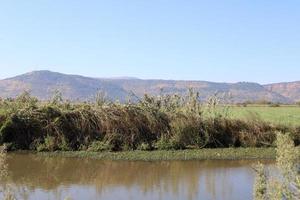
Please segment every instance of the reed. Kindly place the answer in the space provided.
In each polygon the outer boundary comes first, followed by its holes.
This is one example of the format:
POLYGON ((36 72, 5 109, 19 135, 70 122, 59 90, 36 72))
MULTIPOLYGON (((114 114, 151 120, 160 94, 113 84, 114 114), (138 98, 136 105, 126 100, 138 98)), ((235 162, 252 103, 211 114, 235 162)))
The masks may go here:
POLYGON ((11 185, 7 184, 7 180, 9 177, 8 171, 7 156, 6 146, 0 146, 0 182, 1 182, 3 187, 0 192, 2 195, 2 199, 5 200, 14 200, 16 199, 12 188, 11 185))
POLYGON ((275 146, 276 131, 289 132, 297 146, 300 142, 300 126, 287 126, 269 123, 259 118, 243 119, 232 119, 228 114, 230 108, 223 105, 220 110, 220 103, 214 96, 204 103, 199 100, 199 94, 191 91, 185 96, 171 95, 151 96, 147 95, 138 101, 123 103, 107 101, 103 98, 90 102, 71 102, 63 100, 58 93, 53 99, 47 102, 42 102, 33 97, 29 93, 25 93, 14 99, 5 99, 0 101, 0 144, 6 144, 9 150, 62 151, 101 151, 146 150, 159 150, 213 148, 242 147, 270 147, 275 146))
POLYGON ((300 181, 299 160, 300 152, 299 148, 295 147, 294 143, 289 134, 283 134, 279 132, 277 133, 276 148, 276 177, 273 173, 269 173, 268 169, 260 163, 256 168, 257 173, 256 175, 256 179, 254 187, 254 199, 259 200, 275 200, 279 199, 292 200, 300 199, 300 181))

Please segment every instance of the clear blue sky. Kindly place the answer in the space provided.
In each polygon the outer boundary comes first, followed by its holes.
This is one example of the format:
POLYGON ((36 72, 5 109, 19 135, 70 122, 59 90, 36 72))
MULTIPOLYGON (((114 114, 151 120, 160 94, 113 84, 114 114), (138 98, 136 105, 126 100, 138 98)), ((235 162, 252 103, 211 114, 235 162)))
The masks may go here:
POLYGON ((78 0, 0 0, 0 79, 33 70, 46 69, 65 73, 78 74, 96 77, 131 76, 143 78, 188 79, 224 82, 249 81, 264 83, 286 81, 300 80, 300 1, 296 0, 225 0, 209 0, 205 1, 197 0, 108 0, 104 1, 78 0))

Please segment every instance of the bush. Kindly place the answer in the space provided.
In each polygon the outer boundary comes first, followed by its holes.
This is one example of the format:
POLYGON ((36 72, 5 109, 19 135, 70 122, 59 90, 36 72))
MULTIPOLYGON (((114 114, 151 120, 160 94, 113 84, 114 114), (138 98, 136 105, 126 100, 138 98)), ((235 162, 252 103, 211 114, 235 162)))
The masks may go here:
POLYGON ((165 137, 166 136, 162 136, 154 145, 155 148, 159 150, 173 150, 177 149, 177 147, 174 141, 165 137))
POLYGON ((252 103, 250 103, 242 102, 244 103, 237 103, 236 106, 241 107, 246 107, 249 106, 247 105, 252 103))
POLYGON ((156 97, 146 96, 141 102, 124 104, 116 103, 73 103, 61 101, 55 103, 38 102, 27 96, 21 98, 2 101, 4 111, 0 116, 0 144, 9 143, 12 149, 19 149, 45 151, 63 150, 63 151, 91 150, 95 151, 110 150, 114 151, 129 150, 173 149, 235 147, 264 147, 274 145, 276 131, 290 132, 296 145, 300 144, 300 127, 288 127, 269 124, 255 116, 248 120, 240 120, 232 119, 217 109, 217 100, 213 97, 205 107, 198 101, 199 95, 190 91, 189 96, 183 97, 176 95, 171 95, 156 97), (203 114, 207 110, 207 115, 203 114))
POLYGON ((87 150, 90 151, 95 152, 108 151, 112 150, 112 146, 107 142, 99 141, 96 141, 92 142, 90 146, 89 146, 87 150))
POLYGON ((57 140, 52 136, 47 136, 44 141, 44 143, 40 144, 36 147, 37 151, 54 151, 58 149, 57 144, 55 140, 57 140))
POLYGON ((280 104, 278 103, 270 103, 269 106, 272 107, 280 107, 280 104))
POLYGON ((171 132, 173 140, 174 143, 176 147, 182 149, 190 147, 201 147, 205 146, 206 142, 207 142, 208 138, 205 138, 205 135, 201 134, 201 127, 202 123, 200 117, 199 119, 192 116, 186 117, 181 117, 177 116, 171 123, 171 132))
POLYGON ((147 143, 141 143, 137 148, 137 150, 145 151, 150 150, 152 149, 150 145, 147 143))
POLYGON ((268 172, 266 167, 261 164, 257 167, 257 172, 256 179, 254 187, 254 199, 258 200, 271 199, 299 199, 300 195, 300 182, 299 161, 300 151, 295 146, 293 141, 290 136, 290 133, 286 133, 278 132, 276 142, 276 174, 275 176, 270 173, 268 173, 272 175, 267 176, 268 172))
POLYGON ((41 132, 42 128, 38 118, 32 117, 30 117, 28 111, 26 110, 21 110, 21 111, 7 118, 5 123, 2 126, 0 130, 1 140, 2 143, 12 143, 19 149, 29 149, 29 148, 31 144, 38 136, 41 132))

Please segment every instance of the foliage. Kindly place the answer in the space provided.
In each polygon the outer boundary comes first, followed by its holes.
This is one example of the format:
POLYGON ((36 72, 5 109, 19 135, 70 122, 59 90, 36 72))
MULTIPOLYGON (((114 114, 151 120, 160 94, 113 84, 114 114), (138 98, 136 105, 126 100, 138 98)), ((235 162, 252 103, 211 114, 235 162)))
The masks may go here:
POLYGON ((7 159, 6 154, 6 150, 5 146, 1 146, 0 149, 0 180, 2 181, 6 179, 8 175, 7 169, 8 167, 6 160, 7 159))
POLYGON ((258 165, 257 169, 257 173, 256 180, 254 188, 254 196, 256 200, 273 200, 282 199, 291 200, 300 198, 300 181, 299 160, 300 152, 298 147, 295 147, 294 143, 289 134, 283 134, 279 132, 277 133, 276 148, 276 176, 268 176, 266 168, 262 164, 258 165))
POLYGON ((92 142, 90 146, 89 146, 87 150, 90 151, 95 152, 108 151, 112 150, 112 146, 108 143, 110 142, 97 141, 93 141, 95 142, 92 142))
POLYGON ((270 103, 270 105, 268 106, 273 107, 280 107, 280 104, 278 103, 270 103))
POLYGON ((216 160, 220 159, 221 160, 251 159, 275 159, 275 148, 252 148, 217 148, 213 149, 209 148, 198 149, 174 150, 173 149, 165 150, 141 151, 142 150, 130 151, 121 151, 117 152, 105 151, 101 152, 83 151, 66 151, 44 152, 38 152, 37 155, 47 157, 57 157, 84 158, 90 158, 102 160, 118 160, 122 161, 126 160, 135 161, 156 161, 163 160, 161 161, 170 160, 205 160, 209 159, 216 160))
POLYGON ((267 183, 266 170, 264 165, 260 164, 259 164, 255 167, 256 173, 256 175, 254 187, 254 199, 257 200, 266 200, 267 198, 267 183))
POLYGON ((32 97, 27 93, 23 94, 15 99, 1 99, 0 104, 0 144, 9 144, 9 150, 16 149, 46 151, 75 151, 79 150, 100 151, 142 150, 169 149, 212 148, 235 147, 265 147, 274 146, 275 136, 276 131, 290 132, 297 146, 300 142, 300 127, 294 127, 268 123, 256 116, 247 119, 231 118, 232 107, 221 105, 219 100, 214 96, 205 102, 201 102, 198 94, 191 89, 186 96, 173 95, 147 96, 137 102, 131 102, 123 103, 106 101, 101 93, 95 102, 69 102, 63 100, 60 93, 56 93, 50 102, 42 102, 32 97))
POLYGON ((152 149, 150 145, 147 143, 141 143, 137 148, 137 150, 146 151, 151 150, 152 149))
POLYGON ((7 180, 9 176, 8 172, 7 155, 6 146, 0 146, 0 182, 3 183, 3 188, 0 189, 0 191, 3 195, 3 199, 6 200, 14 200, 16 199, 12 190, 12 188, 7 182, 7 180))

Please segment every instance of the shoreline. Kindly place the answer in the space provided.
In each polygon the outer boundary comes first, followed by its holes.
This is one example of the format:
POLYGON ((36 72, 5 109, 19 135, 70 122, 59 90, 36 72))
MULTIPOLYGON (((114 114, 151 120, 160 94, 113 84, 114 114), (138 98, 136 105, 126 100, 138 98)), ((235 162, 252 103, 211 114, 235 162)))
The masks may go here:
POLYGON ((183 160, 241 160, 264 159, 275 159, 275 148, 218 148, 214 149, 208 149, 186 150, 177 150, 169 151, 165 150, 161 151, 132 151, 110 152, 100 152, 78 151, 67 151, 45 152, 23 151, 13 151, 8 153, 30 153, 34 154, 38 156, 51 157, 80 158, 86 158, 102 160, 121 161, 160 161, 183 160))

